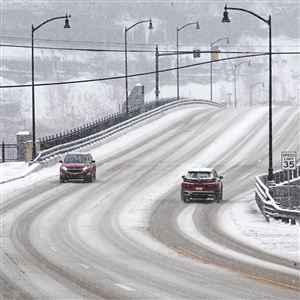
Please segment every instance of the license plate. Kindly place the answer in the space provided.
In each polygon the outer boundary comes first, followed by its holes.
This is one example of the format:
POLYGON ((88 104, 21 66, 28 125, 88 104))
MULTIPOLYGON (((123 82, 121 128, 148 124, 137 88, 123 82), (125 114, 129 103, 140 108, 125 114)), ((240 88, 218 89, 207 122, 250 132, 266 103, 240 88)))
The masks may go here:
POLYGON ((196 187, 196 190, 202 190, 204 188, 200 187, 196 187))

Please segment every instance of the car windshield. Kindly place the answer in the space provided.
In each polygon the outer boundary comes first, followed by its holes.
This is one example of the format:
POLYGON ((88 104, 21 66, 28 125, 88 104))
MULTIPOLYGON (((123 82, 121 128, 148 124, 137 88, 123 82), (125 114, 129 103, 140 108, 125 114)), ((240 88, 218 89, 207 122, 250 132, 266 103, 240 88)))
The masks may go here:
POLYGON ((210 172, 203 172, 192 171, 188 172, 188 173, 187 177, 197 179, 201 179, 212 178, 212 173, 210 172))
POLYGON ((67 155, 65 159, 65 163, 87 163, 89 161, 87 156, 83 155, 67 155))

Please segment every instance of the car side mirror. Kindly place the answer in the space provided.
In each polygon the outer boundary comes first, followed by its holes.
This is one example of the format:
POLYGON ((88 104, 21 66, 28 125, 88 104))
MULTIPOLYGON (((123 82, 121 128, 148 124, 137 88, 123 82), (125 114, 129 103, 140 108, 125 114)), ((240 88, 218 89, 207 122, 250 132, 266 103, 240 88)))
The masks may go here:
POLYGON ((91 160, 90 164, 91 163, 96 163, 96 161, 95 160, 91 160))
POLYGON ((184 175, 182 175, 182 179, 185 179, 187 177, 184 175))
POLYGON ((223 176, 219 176, 220 180, 221 179, 225 178, 223 176))
POLYGON ((59 160, 59 163, 63 163, 63 161, 61 160, 59 160))

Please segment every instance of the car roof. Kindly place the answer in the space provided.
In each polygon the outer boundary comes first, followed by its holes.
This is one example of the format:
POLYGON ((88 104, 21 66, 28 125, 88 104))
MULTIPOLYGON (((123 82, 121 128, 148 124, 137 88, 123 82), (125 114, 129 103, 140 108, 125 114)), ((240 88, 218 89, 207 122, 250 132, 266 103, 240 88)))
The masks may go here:
POLYGON ((187 170, 189 171, 187 172, 211 172, 215 169, 211 168, 191 168, 187 170))

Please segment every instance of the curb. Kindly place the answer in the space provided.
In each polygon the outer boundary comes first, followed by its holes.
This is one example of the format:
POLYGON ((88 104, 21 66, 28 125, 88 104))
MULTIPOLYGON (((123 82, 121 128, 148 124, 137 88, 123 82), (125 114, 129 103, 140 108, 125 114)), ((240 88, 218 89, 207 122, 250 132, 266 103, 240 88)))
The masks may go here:
POLYGON ((33 165, 29 167, 30 168, 25 171, 25 173, 24 171, 22 175, 5 180, 1 181, 0 180, 0 185, 3 184, 16 180, 24 178, 30 174, 37 171, 41 169, 42 167, 40 163, 34 163, 33 165))

